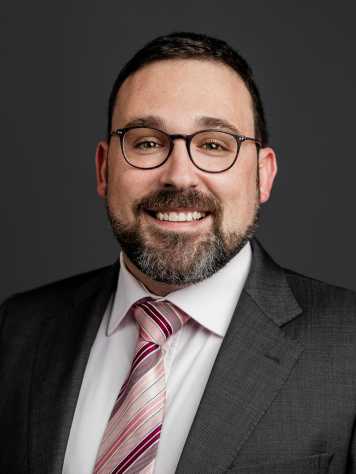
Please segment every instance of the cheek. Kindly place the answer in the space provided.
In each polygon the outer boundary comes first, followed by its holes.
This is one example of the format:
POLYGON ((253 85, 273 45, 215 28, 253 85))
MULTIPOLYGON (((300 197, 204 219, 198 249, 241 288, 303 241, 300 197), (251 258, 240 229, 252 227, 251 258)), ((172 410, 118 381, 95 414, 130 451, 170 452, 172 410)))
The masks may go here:
POLYGON ((240 176, 227 185, 225 186, 225 190, 222 196, 223 210, 223 227, 227 230, 235 226, 242 227, 249 224, 255 212, 257 196, 257 185, 256 170, 252 169, 240 176))
POLYGON ((131 167, 129 169, 117 166, 116 168, 112 167, 109 171, 108 199, 111 205, 119 212, 127 217, 133 217, 133 208, 137 201, 141 200, 152 188, 152 183, 148 172, 146 173, 135 169, 131 167))
POLYGON ((135 186, 129 186, 130 180, 125 171, 116 166, 112 166, 109 168, 108 179, 108 200, 111 207, 114 211, 122 216, 126 217, 130 212, 130 208, 132 204, 134 198, 133 193, 135 186))

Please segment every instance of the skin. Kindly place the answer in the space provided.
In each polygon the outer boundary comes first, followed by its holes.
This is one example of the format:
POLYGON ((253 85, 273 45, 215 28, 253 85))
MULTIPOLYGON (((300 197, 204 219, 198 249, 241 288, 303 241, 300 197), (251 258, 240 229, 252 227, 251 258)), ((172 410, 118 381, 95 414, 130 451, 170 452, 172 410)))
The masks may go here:
MULTIPOLYGON (((209 215, 201 221, 185 222, 161 222, 143 211, 138 217, 134 212, 134 203, 150 194, 163 189, 196 190, 217 199, 222 208, 221 226, 224 232, 244 232, 253 220, 256 210, 256 195, 261 205, 268 200, 277 171, 276 155, 271 147, 260 149, 258 158, 255 144, 249 141, 242 144, 237 161, 233 167, 223 173, 210 174, 196 168, 190 160, 183 140, 176 140, 172 154, 164 165, 156 169, 143 171, 130 166, 123 158, 118 139, 114 138, 108 143, 104 141, 99 142, 96 152, 97 191, 100 197, 108 199, 108 203, 121 220, 131 226, 139 218, 141 228, 149 242, 159 248, 160 242, 154 229, 164 232, 186 232, 193 247, 211 228, 214 215, 209 215), (256 173, 259 173, 259 194, 256 188, 256 173)), ((119 90, 114 110, 112 130, 125 127, 135 120, 154 116, 158 122, 151 124, 169 133, 189 134, 207 128, 219 128, 226 131, 232 131, 224 127, 208 126, 201 117, 209 117, 227 122, 241 134, 251 137, 255 136, 251 96, 239 75, 229 67, 215 61, 189 59, 159 61, 146 66, 127 78, 119 90)), ((124 254, 124 260, 128 270, 153 293, 164 296, 180 286, 155 281, 144 274, 124 254)), ((174 209, 178 212, 185 209, 174 209)))

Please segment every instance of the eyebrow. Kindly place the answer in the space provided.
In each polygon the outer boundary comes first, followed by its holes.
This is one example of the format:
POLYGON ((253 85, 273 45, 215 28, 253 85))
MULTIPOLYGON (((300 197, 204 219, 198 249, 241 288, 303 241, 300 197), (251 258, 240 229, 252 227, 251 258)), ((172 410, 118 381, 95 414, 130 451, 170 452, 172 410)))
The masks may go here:
MULTIPOLYGON (((206 116, 199 116, 195 122, 198 127, 220 129, 230 132, 234 134, 241 134, 241 130, 240 130, 234 125, 228 121, 224 119, 218 117, 206 116)), ((123 128, 137 127, 137 126, 157 128, 164 130, 167 130, 167 125, 165 120, 158 116, 150 115, 134 118, 129 121, 125 124, 123 128)))
POLYGON ((164 120, 157 116, 152 115, 148 115, 146 116, 134 118, 125 124, 123 128, 127 128, 140 126, 147 127, 160 128, 165 129, 166 125, 164 120))
POLYGON ((229 131, 235 134, 241 134, 241 130, 240 130, 234 125, 228 121, 224 119, 216 117, 206 116, 202 116, 196 121, 199 126, 211 128, 217 128, 229 131))

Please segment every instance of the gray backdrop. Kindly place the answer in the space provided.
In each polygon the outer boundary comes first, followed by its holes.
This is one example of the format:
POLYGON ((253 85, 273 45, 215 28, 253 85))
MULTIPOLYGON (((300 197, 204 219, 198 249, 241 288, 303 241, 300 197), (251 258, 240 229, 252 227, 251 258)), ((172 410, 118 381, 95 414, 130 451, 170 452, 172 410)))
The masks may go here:
POLYGON ((313 6, 294 1, 174 2, 92 1, 71 2, 13 2, 11 6, 2 4, 1 35, 2 64, 1 71, 1 273, 0 300, 12 293, 110 263, 117 257, 117 247, 107 223, 102 201, 96 196, 94 165, 95 144, 105 134, 107 98, 113 81, 122 64, 142 45, 155 36, 177 30, 203 32, 227 40, 245 56, 253 66, 264 101, 271 132, 271 142, 279 156, 279 175, 271 200, 264 208, 259 237, 271 254, 283 265, 326 281, 355 289, 355 253, 356 230, 354 214, 355 165, 354 124, 356 67, 355 2, 318 1, 313 6))

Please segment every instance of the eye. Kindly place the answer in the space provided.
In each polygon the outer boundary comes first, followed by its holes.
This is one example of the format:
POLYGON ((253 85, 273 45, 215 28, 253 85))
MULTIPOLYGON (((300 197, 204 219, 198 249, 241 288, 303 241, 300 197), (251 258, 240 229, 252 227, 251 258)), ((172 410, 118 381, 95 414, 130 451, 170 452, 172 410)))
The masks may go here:
POLYGON ((222 151, 226 150, 226 147, 222 144, 212 140, 201 144, 200 147, 207 151, 222 151))
POLYGON ((151 140, 142 140, 138 142, 137 142, 134 147, 137 149, 144 150, 142 151, 149 150, 153 150, 153 149, 161 147, 161 144, 155 141, 151 140))
POLYGON ((225 143, 225 141, 219 138, 213 137, 200 137, 202 138, 199 142, 195 143, 196 150, 204 154, 211 156, 222 156, 230 152, 230 148, 229 143, 225 143))
POLYGON ((159 155, 160 156, 166 152, 169 147, 169 141, 165 134, 159 130, 142 127, 135 127, 131 129, 127 129, 126 133, 124 136, 123 147, 126 153, 127 153, 131 156, 137 156, 146 157, 150 156, 154 157, 159 155))

